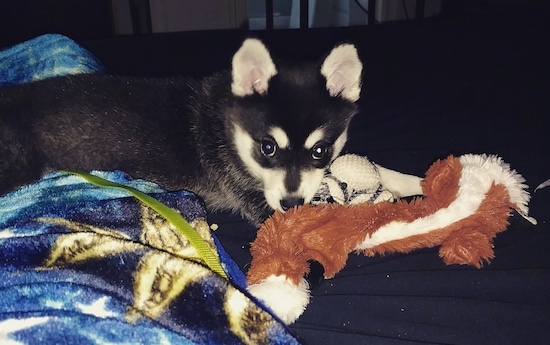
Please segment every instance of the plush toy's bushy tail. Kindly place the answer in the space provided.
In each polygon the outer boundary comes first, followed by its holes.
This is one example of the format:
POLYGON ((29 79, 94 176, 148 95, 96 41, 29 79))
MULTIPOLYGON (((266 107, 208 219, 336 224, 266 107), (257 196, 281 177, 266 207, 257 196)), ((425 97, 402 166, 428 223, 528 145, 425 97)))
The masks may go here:
POLYGON ((478 176, 476 178, 484 177, 486 183, 493 180, 493 183, 503 185, 506 189, 509 197, 514 209, 523 217, 535 226, 537 223, 536 219, 528 216, 528 204, 530 200, 530 195, 527 190, 528 186, 525 183, 525 179, 516 170, 512 169, 508 163, 504 162, 502 158, 495 155, 477 154, 467 154, 460 157, 460 161, 463 167, 469 171, 468 175, 478 176))

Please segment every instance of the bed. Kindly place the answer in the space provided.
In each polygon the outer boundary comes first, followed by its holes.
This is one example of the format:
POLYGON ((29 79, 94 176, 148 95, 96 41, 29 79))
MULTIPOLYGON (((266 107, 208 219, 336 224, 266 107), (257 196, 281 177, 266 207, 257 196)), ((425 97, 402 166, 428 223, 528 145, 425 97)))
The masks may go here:
MULTIPOLYGON (((258 317, 271 320, 268 332, 278 332, 277 336, 263 337, 264 341, 276 343, 343 344, 547 344, 550 324, 550 235, 549 222, 550 188, 534 189, 550 178, 548 159, 550 120, 547 114, 550 77, 548 39, 550 31, 543 16, 511 17, 472 19, 441 18, 391 23, 364 27, 261 31, 210 31, 128 36, 77 42, 104 65, 107 73, 145 77, 161 77, 183 75, 201 76, 228 66, 231 56, 244 38, 252 35, 263 40, 277 57, 317 60, 335 44, 345 41, 355 43, 365 67, 359 113, 350 124, 349 140, 343 151, 363 155, 383 166, 406 173, 422 176, 432 163, 451 154, 480 153, 497 154, 525 177, 531 193, 530 214, 539 224, 533 225, 514 213, 507 229, 496 237, 494 261, 480 269, 462 266, 447 266, 439 259, 436 249, 425 249, 406 254, 369 257, 350 254, 346 267, 330 280, 321 279, 322 273, 312 270, 312 300, 303 315, 288 327, 257 310, 258 317)), ((222 213, 205 214, 209 222, 217 224, 216 239, 236 266, 233 270, 246 272, 250 260, 249 245, 255 238, 255 228, 239 217, 222 213)), ((0 339, 25 342, 30 340, 13 330, 14 324, 0 322, 0 339)), ((220 337, 208 340, 220 343, 240 343, 243 337, 220 337)), ((152 325, 151 337, 175 343, 182 339, 161 336, 153 331, 157 325, 152 325)), ((53 174, 49 180, 61 179, 73 183, 70 177, 53 174)), ((165 314, 161 324, 172 330, 171 322, 165 314)), ((158 186, 148 186, 150 193, 162 193, 158 186)), ((105 324, 99 330, 106 332, 117 323, 105 324)), ((213 316, 200 314, 206 324, 213 316)), ((208 332, 213 332, 223 323, 215 323, 208 332)), ((93 270, 95 265, 83 265, 82 270, 93 270)), ((118 273, 104 271, 105 278, 118 273)), ((116 180, 127 181, 128 177, 116 176, 116 180)), ((80 338, 69 337, 70 342, 77 343, 80 338)), ((168 203, 178 203, 168 194, 168 203)), ((41 334, 47 340, 61 339, 41 334)), ((108 271, 108 264, 97 266, 108 271)), ((208 337, 194 338, 199 343, 208 337)), ((4 308, 2 316, 11 312, 4 308)))

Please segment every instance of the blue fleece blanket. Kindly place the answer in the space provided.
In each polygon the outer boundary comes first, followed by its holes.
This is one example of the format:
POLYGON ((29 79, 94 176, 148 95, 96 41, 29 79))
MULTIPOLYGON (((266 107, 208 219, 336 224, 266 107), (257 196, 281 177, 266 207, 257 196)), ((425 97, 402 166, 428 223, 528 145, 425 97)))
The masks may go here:
POLYGON ((102 72, 104 69, 101 63, 89 52, 70 39, 62 35, 56 34, 47 34, 0 51, 0 86, 5 85, 16 84, 34 81, 56 76, 84 73, 102 72))
MULTIPOLYGON (((122 172, 93 172, 102 178, 136 188, 178 211, 196 230, 218 256, 229 279, 224 278, 210 270, 187 238, 165 219, 124 190, 98 187, 78 176, 62 172, 52 172, 36 183, 0 197, 0 344, 299 344, 295 335, 252 298, 245 290, 244 276, 211 233, 206 218, 206 213, 200 198, 188 191, 168 192, 151 182, 131 179, 122 172)), ((90 54, 68 39, 58 35, 47 35, 0 52, 0 73, 6 85, 37 80, 37 75, 52 76, 48 66, 56 66, 58 72, 71 74, 98 71, 100 66, 90 54), (30 71, 4 74, 3 67, 15 65, 12 59, 16 59, 30 71), (48 50, 48 41, 54 51, 69 51, 73 53, 57 55, 48 50), (62 41, 68 46, 59 48, 62 41), (42 61, 38 66, 32 61, 42 61)))

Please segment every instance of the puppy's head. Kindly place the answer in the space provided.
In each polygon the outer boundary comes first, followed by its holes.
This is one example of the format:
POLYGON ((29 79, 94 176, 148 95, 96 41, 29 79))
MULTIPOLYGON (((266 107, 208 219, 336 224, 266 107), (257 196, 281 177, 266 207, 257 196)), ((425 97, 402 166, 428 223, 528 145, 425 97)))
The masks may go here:
POLYGON ((266 200, 273 209, 284 211, 291 207, 309 202, 317 190, 326 169, 333 159, 339 155, 347 139, 347 131, 351 118, 357 111, 355 103, 360 97, 362 66, 355 47, 349 43, 336 46, 319 65, 313 64, 275 65, 268 50, 258 39, 247 39, 233 57, 231 91, 235 99, 235 105, 228 123, 237 153, 248 171, 261 182, 266 200))

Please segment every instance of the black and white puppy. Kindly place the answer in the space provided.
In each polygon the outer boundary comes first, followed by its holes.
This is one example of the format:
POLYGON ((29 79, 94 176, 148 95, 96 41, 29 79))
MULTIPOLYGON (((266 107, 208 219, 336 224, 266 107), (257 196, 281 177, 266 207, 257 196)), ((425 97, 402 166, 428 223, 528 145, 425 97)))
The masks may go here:
POLYGON ((181 79, 142 79, 89 74, 60 77, 0 89, 0 193, 5 193, 21 185, 39 179, 45 172, 58 169, 89 170, 121 170, 133 177, 150 180, 172 190, 187 189, 196 193, 204 199, 208 210, 229 210, 240 214, 254 224, 259 224, 275 210, 283 211, 293 206, 309 202, 318 188, 326 168, 342 149, 347 139, 348 124, 357 110, 355 103, 360 97, 362 66, 355 47, 349 43, 336 46, 320 64, 275 65, 267 48, 258 39, 246 39, 233 57, 231 69, 199 80, 181 79))

